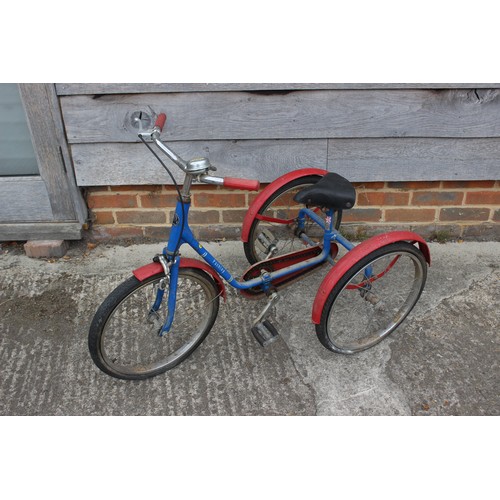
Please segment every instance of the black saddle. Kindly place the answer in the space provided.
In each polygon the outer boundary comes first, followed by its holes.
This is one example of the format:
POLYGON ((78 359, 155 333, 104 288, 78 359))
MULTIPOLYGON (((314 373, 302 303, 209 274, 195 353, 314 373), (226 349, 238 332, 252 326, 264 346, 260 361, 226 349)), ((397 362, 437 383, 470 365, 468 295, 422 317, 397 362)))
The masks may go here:
POLYGON ((317 183, 298 192, 294 197, 294 201, 302 204, 325 207, 343 210, 352 208, 355 203, 356 194, 354 186, 348 180, 336 173, 328 173, 317 182, 317 183))

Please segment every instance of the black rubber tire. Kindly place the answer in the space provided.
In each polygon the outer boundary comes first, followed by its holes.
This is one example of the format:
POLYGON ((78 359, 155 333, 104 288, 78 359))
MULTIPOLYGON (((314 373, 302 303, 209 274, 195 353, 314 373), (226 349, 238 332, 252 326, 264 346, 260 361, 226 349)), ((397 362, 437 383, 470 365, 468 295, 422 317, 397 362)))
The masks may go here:
MULTIPOLYGON (((316 325, 316 332, 319 340, 324 347, 331 351, 342 354, 354 354, 367 349, 377 344, 398 328, 411 311, 418 301, 425 285, 427 274, 427 264, 421 251, 412 244, 405 242, 397 242, 378 249, 372 252, 351 267, 339 281, 330 293, 325 303, 321 316, 320 323, 316 325), (410 254, 414 256, 420 264, 417 263, 420 272, 421 272, 419 288, 412 298, 411 302, 399 317, 399 310, 398 313, 398 319, 394 327, 388 328, 389 331, 379 338, 373 335, 373 340, 369 342, 366 346, 359 344, 359 348, 354 349, 332 342, 328 334, 328 320, 332 308, 337 298, 344 290, 344 289, 355 276, 367 266, 384 256, 399 252, 402 254, 410 254)), ((349 302, 352 309, 348 308, 349 314, 356 314, 354 304, 354 302, 349 302)), ((395 271, 389 271, 388 274, 395 271)))
POLYGON ((196 342, 178 357, 161 367, 150 370, 145 370, 135 373, 127 373, 115 368, 112 363, 108 362, 102 348, 102 338, 104 330, 109 319, 117 308, 138 289, 154 282, 164 277, 163 272, 152 276, 141 282, 133 276, 122 283, 108 296, 97 310, 90 327, 88 341, 88 346, 91 357, 97 367, 105 373, 116 378, 130 380, 139 380, 153 377, 173 368, 185 360, 199 347, 210 331, 216 319, 219 308, 219 297, 220 293, 214 280, 207 273, 195 268, 180 268, 179 277, 190 276, 204 285, 202 287, 210 298, 210 306, 206 324, 196 342))
MULTIPOLYGON (((322 175, 311 175, 292 180, 280 188, 267 199, 257 213, 262 215, 282 194, 291 189, 303 186, 305 187, 309 185, 317 183, 321 179, 322 175)), ((248 241, 243 243, 245 255, 249 263, 252 265, 260 261, 255 249, 255 233, 260 221, 255 218, 252 222, 250 228, 248 241)), ((339 230, 342 215, 342 211, 336 211, 336 219, 335 228, 339 230)))

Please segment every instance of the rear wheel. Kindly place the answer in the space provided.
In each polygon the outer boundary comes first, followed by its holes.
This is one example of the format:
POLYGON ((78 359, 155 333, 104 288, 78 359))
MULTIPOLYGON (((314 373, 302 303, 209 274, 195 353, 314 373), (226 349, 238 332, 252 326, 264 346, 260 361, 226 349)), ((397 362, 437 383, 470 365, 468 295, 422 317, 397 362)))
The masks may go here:
MULTIPOLYGON (((299 191, 316 183, 321 179, 321 175, 311 175, 290 181, 270 196, 261 207, 251 224, 248 241, 244 243, 244 249, 248 262, 252 264, 273 257, 296 251, 304 248, 305 241, 296 235, 296 221, 299 211, 304 205, 294 202, 293 198, 299 191)), ((306 221, 305 233, 309 239, 316 243, 322 242, 323 232, 320 227, 310 221, 306 221)), ((335 216, 335 229, 339 228, 341 220, 341 211, 336 211, 335 216)))
POLYGON ((141 282, 133 276, 117 287, 105 300, 96 313, 91 325, 89 335, 89 348, 92 359, 101 370, 114 377, 125 379, 145 379, 162 373, 176 366, 190 356, 206 337, 214 324, 219 308, 219 292, 213 279, 202 271, 192 268, 180 268, 179 273, 177 300, 175 317, 170 331, 162 336, 159 335, 166 318, 168 285, 164 273, 159 273, 141 282), (165 296, 158 311, 154 313, 150 312, 159 287, 167 285, 165 296))
POLYGON ((404 242, 398 242, 379 249, 371 253, 350 268, 331 291, 323 309, 320 322, 316 327, 316 332, 321 343, 328 349, 338 353, 351 354, 370 348, 391 334, 403 321, 414 307, 420 296, 426 282, 427 266, 424 256, 414 245, 404 242))

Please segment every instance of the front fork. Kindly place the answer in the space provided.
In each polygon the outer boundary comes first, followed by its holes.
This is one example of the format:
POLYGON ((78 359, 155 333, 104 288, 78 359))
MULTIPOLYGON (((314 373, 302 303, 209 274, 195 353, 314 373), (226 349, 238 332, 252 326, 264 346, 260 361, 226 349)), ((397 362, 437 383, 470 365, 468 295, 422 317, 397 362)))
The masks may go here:
POLYGON ((159 309, 163 300, 166 289, 168 288, 167 309, 167 317, 162 327, 158 333, 161 337, 169 332, 173 322, 175 313, 178 281, 179 270, 180 266, 180 259, 178 256, 172 261, 167 262, 164 255, 159 255, 155 257, 162 266, 166 277, 160 281, 160 285, 156 293, 155 301, 149 312, 149 316, 158 316, 157 312, 159 309))
MULTIPOLYGON (((175 214, 167 247, 164 253, 156 256, 154 260, 159 262, 163 268, 168 285, 167 312, 167 317, 159 333, 161 337, 169 332, 173 323, 175 314, 179 271, 180 265, 180 256, 177 251, 182 241, 182 233, 184 226, 184 222, 187 218, 190 206, 189 202, 184 203, 179 200, 177 204, 175 214), (166 255, 169 256, 167 261, 166 255)), ((152 307, 150 314, 156 314, 161 305, 166 288, 160 286, 157 292, 155 302, 152 307)))

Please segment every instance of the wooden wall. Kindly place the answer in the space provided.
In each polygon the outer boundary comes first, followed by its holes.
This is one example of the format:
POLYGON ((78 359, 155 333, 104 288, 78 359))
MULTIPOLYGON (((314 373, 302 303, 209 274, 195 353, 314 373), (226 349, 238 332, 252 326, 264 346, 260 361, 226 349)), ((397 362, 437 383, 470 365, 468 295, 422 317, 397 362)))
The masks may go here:
POLYGON ((188 159, 195 156, 208 156, 221 175, 251 177, 267 182, 290 170, 306 167, 329 168, 356 182, 440 180, 500 180, 500 84, 136 84, 56 84, 77 178, 79 186, 159 184, 169 184, 169 178, 158 163, 139 141, 131 121, 131 115, 139 110, 152 119, 161 112, 167 112, 168 120, 162 137, 181 155, 188 159))

